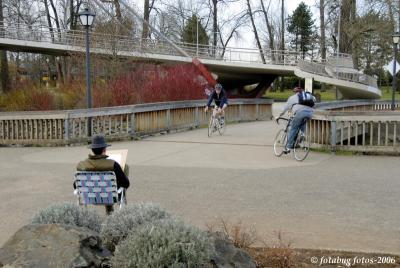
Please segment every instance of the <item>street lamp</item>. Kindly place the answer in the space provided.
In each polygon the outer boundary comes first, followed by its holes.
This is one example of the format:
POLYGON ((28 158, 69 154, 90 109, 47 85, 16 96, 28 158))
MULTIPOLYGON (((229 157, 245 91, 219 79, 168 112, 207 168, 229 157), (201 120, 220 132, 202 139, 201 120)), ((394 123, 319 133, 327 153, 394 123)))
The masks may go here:
POLYGON ((392 91, 392 95, 391 110, 395 110, 395 94, 397 86, 396 66, 397 60, 397 46, 399 42, 400 38, 400 34, 397 32, 391 37, 393 37, 393 41, 394 47, 393 45, 394 53, 393 68, 393 72, 392 91))
MULTIPOLYGON (((89 29, 93 23, 95 16, 96 15, 87 8, 85 8, 84 11, 78 14, 81 24, 85 27, 86 31, 86 72, 87 102, 87 108, 90 109, 92 108, 91 85, 90 72, 90 58, 89 33, 89 29)), ((90 137, 92 133, 92 118, 88 117, 87 133, 88 137, 90 137)))

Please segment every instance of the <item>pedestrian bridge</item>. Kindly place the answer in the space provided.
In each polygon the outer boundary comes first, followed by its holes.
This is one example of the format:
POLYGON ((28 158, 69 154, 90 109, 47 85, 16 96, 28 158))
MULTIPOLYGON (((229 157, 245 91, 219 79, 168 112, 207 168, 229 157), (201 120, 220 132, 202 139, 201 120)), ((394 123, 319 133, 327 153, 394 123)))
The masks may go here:
MULTIPOLYGON (((328 57, 326 62, 320 63, 309 60, 301 60, 299 53, 291 51, 271 51, 267 50, 263 51, 264 61, 261 57, 258 49, 238 48, 229 47, 225 48, 183 43, 175 43, 181 50, 177 50, 167 42, 159 40, 146 40, 133 37, 91 33, 91 53, 110 56, 126 57, 141 60, 170 63, 175 62, 191 62, 193 57, 197 57, 211 71, 219 76, 219 81, 223 83, 229 88, 235 88, 248 84, 260 83, 267 86, 279 75, 295 75, 302 78, 310 78, 320 82, 336 86, 345 99, 375 99, 380 98, 381 92, 378 88, 376 78, 360 73, 352 68, 351 55, 340 55, 328 57)), ((85 53, 85 33, 81 31, 49 29, 48 27, 39 25, 35 26, 21 24, 9 25, 0 26, 0 49, 57 55, 69 55, 73 53, 85 53)))

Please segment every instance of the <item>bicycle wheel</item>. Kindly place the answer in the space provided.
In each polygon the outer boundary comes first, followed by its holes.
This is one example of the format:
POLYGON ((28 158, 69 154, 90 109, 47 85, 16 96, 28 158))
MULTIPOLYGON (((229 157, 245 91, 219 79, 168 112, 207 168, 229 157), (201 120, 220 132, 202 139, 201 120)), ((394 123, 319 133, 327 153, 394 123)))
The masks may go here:
POLYGON ((220 135, 223 135, 225 133, 226 129, 226 117, 223 124, 221 124, 220 120, 219 122, 220 118, 218 118, 218 123, 217 121, 218 127, 218 131, 220 135))
POLYGON ((277 134, 274 141, 273 147, 275 156, 279 157, 283 154, 285 147, 287 143, 287 138, 288 140, 287 134, 284 129, 280 129, 277 134))
POLYGON ((308 136, 301 132, 300 132, 297 137, 293 151, 294 152, 294 156, 297 161, 303 161, 308 155, 310 147, 310 142, 308 136))
POLYGON ((214 117, 212 116, 211 115, 208 127, 208 137, 211 137, 213 133, 215 130, 215 126, 214 117))

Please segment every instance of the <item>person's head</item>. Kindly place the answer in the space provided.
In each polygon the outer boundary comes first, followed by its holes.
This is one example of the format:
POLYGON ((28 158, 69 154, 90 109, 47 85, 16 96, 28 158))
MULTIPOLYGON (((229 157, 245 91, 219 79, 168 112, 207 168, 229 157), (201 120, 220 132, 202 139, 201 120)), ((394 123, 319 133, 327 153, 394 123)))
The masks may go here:
POLYGON ((298 86, 296 87, 294 87, 293 92, 295 93, 299 93, 303 91, 303 88, 298 86))
POLYGON ((214 88, 215 88, 215 91, 219 94, 220 93, 222 89, 222 85, 219 83, 217 83, 214 88))
POLYGON ((92 143, 87 147, 90 149, 91 149, 94 155, 98 155, 105 154, 106 150, 107 147, 112 145, 107 144, 104 137, 105 136, 97 135, 92 138, 92 143))

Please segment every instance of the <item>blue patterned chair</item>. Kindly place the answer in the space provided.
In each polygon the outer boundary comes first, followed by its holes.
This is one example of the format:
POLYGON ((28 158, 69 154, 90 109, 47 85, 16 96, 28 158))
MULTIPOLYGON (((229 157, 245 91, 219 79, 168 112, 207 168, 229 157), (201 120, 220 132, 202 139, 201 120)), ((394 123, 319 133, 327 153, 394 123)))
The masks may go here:
POLYGON ((117 189, 117 185, 115 173, 111 171, 77 171, 75 174, 75 180, 74 184, 76 188, 74 193, 78 198, 78 205, 94 205, 113 206, 114 204, 118 204, 120 209, 126 204, 125 195, 125 189, 121 188, 117 189))

